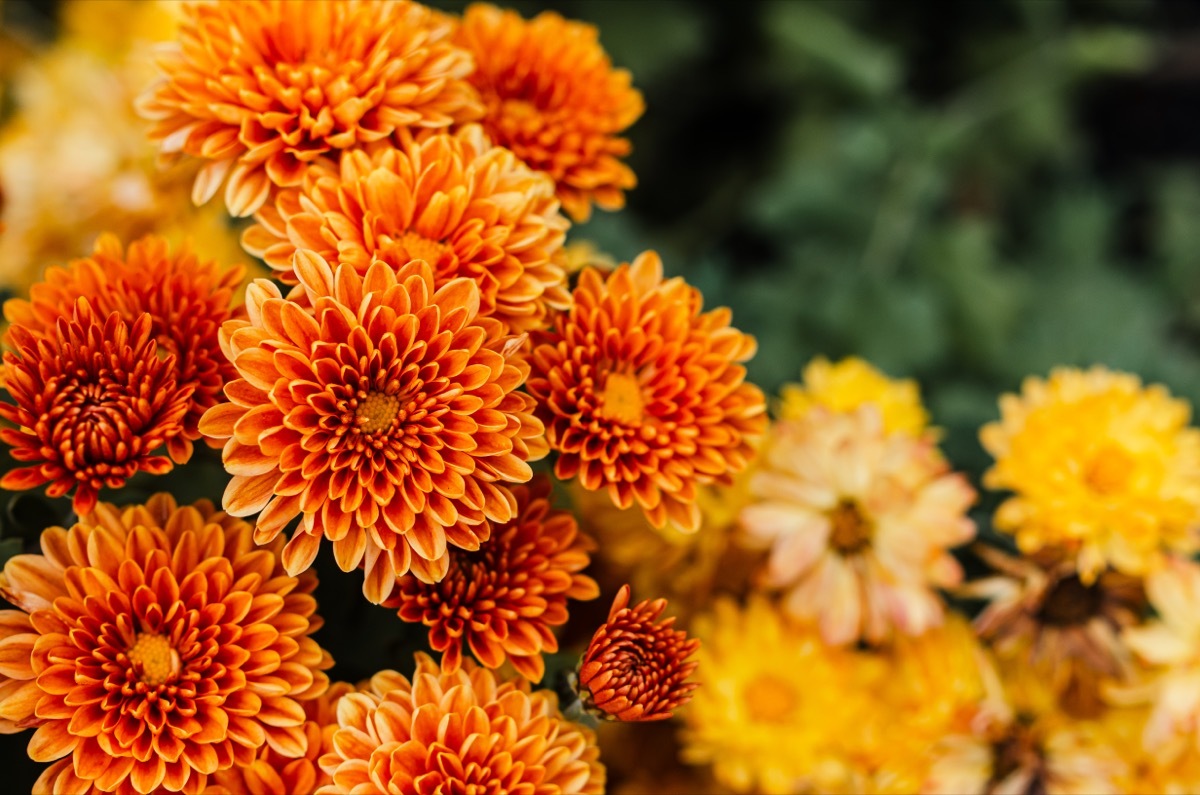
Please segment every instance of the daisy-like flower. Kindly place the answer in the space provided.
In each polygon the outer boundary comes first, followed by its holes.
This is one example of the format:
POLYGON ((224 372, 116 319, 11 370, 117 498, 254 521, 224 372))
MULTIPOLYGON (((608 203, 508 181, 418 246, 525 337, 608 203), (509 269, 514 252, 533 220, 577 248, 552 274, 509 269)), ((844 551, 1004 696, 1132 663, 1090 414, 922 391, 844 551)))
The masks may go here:
POLYGON ((641 94, 632 87, 629 71, 614 68, 599 42, 595 26, 566 20, 552 12, 544 12, 528 22, 514 12, 476 3, 468 8, 456 33, 456 41, 474 55, 477 69, 467 78, 478 90, 487 109, 482 122, 492 141, 511 150, 531 167, 549 174, 554 180, 564 208, 577 221, 588 220, 593 202, 607 211, 624 207, 624 191, 636 186, 635 174, 620 160, 632 150, 628 140, 618 136, 641 116, 644 106, 641 94))
POLYGON ((222 386, 237 374, 219 348, 218 333, 221 324, 233 316, 232 301, 234 290, 241 283, 245 270, 239 266, 223 272, 212 261, 201 261, 185 246, 173 256, 164 238, 150 236, 131 243, 126 254, 116 236, 101 235, 90 258, 73 261, 67 268, 49 267, 42 281, 32 286, 29 300, 12 299, 4 303, 4 318, 38 338, 53 338, 60 318, 70 319, 77 299, 84 296, 101 317, 115 311, 131 325, 145 312, 151 319, 151 336, 156 340, 159 351, 174 356, 177 386, 192 388, 191 400, 183 421, 183 432, 167 440, 172 459, 182 463, 190 458, 193 440, 201 438, 197 423, 206 409, 220 401, 222 386))
POLYGON ((1188 427, 1190 407, 1158 384, 1144 387, 1136 376, 1096 367, 1086 371, 1064 368, 1053 371, 1047 380, 1031 377, 1024 382, 1021 395, 1005 395, 1000 400, 1001 421, 983 426, 980 440, 996 461, 984 477, 986 487, 1014 492, 995 513, 995 526, 1014 533, 1020 550, 1026 553, 1048 546, 1064 547, 1076 555, 1080 578, 1089 584, 1107 565, 1134 576, 1147 573, 1166 549, 1185 553, 1196 549, 1200 510, 1200 431, 1188 427))
POLYGON ((531 693, 525 680, 498 681, 493 672, 466 660, 456 672, 442 671, 427 655, 418 654, 416 671, 411 681, 395 672, 383 672, 372 679, 370 691, 345 695, 337 704, 337 728, 332 736, 332 750, 320 759, 322 769, 333 778, 333 784, 317 790, 324 795, 350 792, 374 792, 389 795, 436 795, 440 793, 505 793, 537 795, 598 795, 604 792, 605 775, 593 733, 562 718, 555 695, 546 689, 531 693))
POLYGON ((448 545, 474 551, 490 536, 491 524, 509 523, 516 514, 516 500, 504 485, 529 481, 533 474, 527 462, 545 454, 542 424, 532 416, 533 399, 517 390, 528 368, 515 354, 523 337, 508 337, 500 321, 478 317, 479 291, 473 280, 456 279, 436 289, 432 268, 418 259, 397 270, 379 260, 362 277, 352 265, 333 267, 313 252, 299 252, 295 265, 309 308, 283 298, 275 284, 259 279, 246 291, 248 319, 227 321, 222 330, 221 346, 241 376, 225 386, 230 402, 210 408, 200 423, 203 434, 225 441, 223 460, 232 477, 224 495, 225 509, 235 516, 259 514, 255 539, 267 544, 297 515, 304 517, 283 552, 285 567, 294 574, 309 568, 324 536, 332 542, 335 558, 343 571, 365 566, 364 594, 376 604, 390 596, 397 577, 411 571, 424 582, 439 582, 449 569, 448 545))
POLYGON ((965 513, 976 496, 964 477, 951 472, 931 440, 885 433, 878 408, 867 404, 852 413, 834 413, 816 407, 800 420, 776 422, 765 455, 750 484, 755 500, 740 514, 747 544, 771 549, 763 580, 768 587, 787 590, 783 608, 795 618, 819 620, 822 638, 833 645, 861 640, 879 644, 896 631, 914 636, 941 622, 944 606, 933 588, 953 586, 961 580, 961 569, 946 549, 971 540, 975 526, 965 513))
POLYGON ((767 425, 762 391, 746 381, 742 364, 755 353, 755 340, 731 327, 728 308, 701 313, 702 297, 679 277, 664 281, 658 254, 648 252, 604 278, 592 267, 582 273, 569 311, 557 318, 553 331, 535 336, 528 390, 537 400, 538 416, 545 422, 549 446, 560 453, 554 471, 561 481, 576 477, 587 490, 606 489, 615 504, 625 509, 636 501, 656 528, 671 522, 685 530, 696 531, 701 520, 696 498, 698 485, 731 482, 734 474, 746 467, 753 453, 752 445, 767 425))
POLYGON ((139 100, 139 112, 154 123, 150 135, 165 154, 182 153, 207 160, 192 188, 195 204, 204 204, 225 184, 225 202, 231 214, 246 217, 263 205, 273 188, 299 185, 306 167, 317 158, 383 139, 404 128, 442 128, 477 117, 482 109, 474 92, 463 80, 472 70, 472 55, 450 42, 453 20, 409 0, 222 0, 186 5, 177 45, 157 59, 164 77, 139 100))
POLYGON ((802 384, 787 384, 782 387, 778 411, 779 418, 786 420, 799 419, 815 406, 821 406, 833 412, 851 412, 864 404, 874 404, 881 411, 885 431, 901 433, 915 437, 928 431, 929 417, 922 403, 917 383, 912 379, 893 380, 859 357, 849 357, 833 364, 825 357, 817 357, 804 368, 802 384))
POLYGON ((247 250, 263 258, 285 283, 296 284, 291 257, 297 249, 310 249, 329 260, 349 264, 363 274, 376 258, 398 269, 413 259, 424 259, 433 267, 438 285, 459 277, 472 278, 480 287, 482 315, 494 315, 520 331, 545 326, 548 307, 565 308, 568 299, 564 270, 553 260, 562 246, 568 222, 560 213, 552 181, 522 164, 510 151, 488 145, 477 125, 470 125, 454 135, 430 135, 401 149, 383 148, 370 155, 360 150, 344 154, 337 169, 311 169, 302 186, 280 192, 273 206, 263 208, 242 238, 247 250))
MULTIPOLYGON (((23 686, 6 694, 0 712, 21 727, 36 726, 28 753, 37 762, 53 762, 33 788, 38 792, 112 791, 127 792, 199 792, 216 770, 251 764, 264 743, 283 756, 302 757, 307 749, 302 701, 319 696, 329 686, 325 671, 333 662, 310 636, 317 628, 314 575, 287 576, 280 562, 281 542, 256 550, 250 525, 218 512, 206 501, 180 508, 167 494, 156 495, 145 505, 120 509, 103 503, 72 529, 50 528, 42 534, 42 555, 18 555, 7 562, 0 583, 4 598, 28 614, 29 630, 5 641, 3 677, 37 684, 34 692, 23 686)), ((5 611, 6 623, 21 620, 22 612, 5 611)))
POLYGON ((49 482, 46 493, 55 498, 74 489, 73 508, 81 516, 94 508, 101 487, 118 488, 140 470, 159 475, 173 468, 172 460, 157 453, 174 437, 182 434, 194 387, 177 384, 175 356, 161 356, 152 335, 152 318, 144 312, 128 325, 115 311, 105 318, 96 314, 86 298, 79 298, 70 318, 58 318, 55 336, 38 337, 19 325, 9 328, 8 342, 16 351, 4 353, 6 387, 14 403, 0 402, 0 416, 17 427, 0 429, 0 439, 12 446, 11 454, 17 461, 38 463, 9 471, 0 481, 0 488, 23 491, 49 482))
POLYGON ((688 681, 698 664, 692 657, 699 647, 699 641, 674 628, 675 618, 660 619, 667 604, 665 599, 647 600, 629 608, 630 588, 626 585, 620 589, 610 610, 607 621, 598 628, 581 660, 578 675, 579 692, 586 708, 610 720, 629 721, 652 721, 669 719, 677 708, 688 702, 697 685, 688 681))
POLYGON ((551 480, 538 476, 529 485, 511 487, 517 506, 513 519, 507 525, 494 527, 491 538, 476 551, 451 549, 447 575, 437 584, 426 583, 409 574, 401 578, 386 607, 398 607, 402 620, 422 623, 431 628, 429 638, 432 649, 443 653, 442 666, 447 672, 459 669, 464 643, 484 666, 497 669, 507 657, 521 675, 537 683, 544 675, 543 653, 558 651, 558 642, 550 628, 567 623, 567 599, 588 600, 600 595, 593 579, 580 573, 589 564, 594 542, 579 530, 571 513, 550 508, 551 480))

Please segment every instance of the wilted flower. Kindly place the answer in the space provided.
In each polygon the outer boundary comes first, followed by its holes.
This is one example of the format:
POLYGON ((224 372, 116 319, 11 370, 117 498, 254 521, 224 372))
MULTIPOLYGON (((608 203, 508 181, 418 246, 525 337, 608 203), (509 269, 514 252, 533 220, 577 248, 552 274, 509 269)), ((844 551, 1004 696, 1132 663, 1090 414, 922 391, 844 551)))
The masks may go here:
POLYGON ((916 437, 927 432, 929 417, 921 401, 918 384, 910 379, 892 380, 861 358, 851 357, 832 363, 824 357, 817 357, 804 368, 802 384, 787 384, 782 387, 778 418, 786 420, 799 419, 816 405, 836 413, 852 412, 865 404, 875 405, 881 412, 885 433, 897 432, 916 437))

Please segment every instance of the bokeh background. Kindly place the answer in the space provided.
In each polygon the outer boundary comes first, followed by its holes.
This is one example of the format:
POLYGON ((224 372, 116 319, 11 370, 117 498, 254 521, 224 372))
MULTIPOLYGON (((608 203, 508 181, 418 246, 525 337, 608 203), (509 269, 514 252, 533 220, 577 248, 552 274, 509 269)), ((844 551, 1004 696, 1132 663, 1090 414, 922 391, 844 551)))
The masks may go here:
MULTIPOLYGON (((759 338, 749 377, 772 394, 813 356, 860 355, 894 376, 917 378, 950 460, 977 481, 988 461, 975 435, 980 424, 997 417, 996 397, 1058 364, 1107 364, 1164 384, 1193 403, 1200 399, 1200 3, 1171 0, 992 0, 984 3, 919 0, 562 0, 505 3, 527 16, 549 8, 596 24, 615 64, 629 68, 648 108, 629 134, 639 184, 622 213, 600 213, 571 232, 623 262, 649 247, 704 292, 708 305, 731 305, 735 324, 759 338)), ((97 56, 76 75, 108 84, 100 69, 133 70, 126 54, 140 30, 126 26, 128 2, 91 0, 75 3, 3 0, 0 45, 0 187, 6 196, 0 250, 0 291, 19 295, 40 267, 87 253, 91 241, 49 232, 35 245, 22 240, 20 198, 35 179, 42 194, 57 192, 63 224, 95 198, 134 190, 126 183, 88 181, 86 167, 41 159, 29 141, 63 137, 60 118, 30 109, 55 88, 44 61, 69 41, 88 39, 97 56)), ((338 656, 334 677, 353 680, 405 659, 416 640, 389 612, 362 603, 354 578, 339 578, 323 557, 320 599, 328 626, 316 637, 338 656)), ((110 102, 75 124, 59 152, 102 160, 126 98, 71 79, 77 103, 110 102)), ((65 520, 67 505, 36 498, 3 499, 0 547, 6 557, 31 543, 40 527, 65 520)), ((219 498, 224 475, 214 454, 167 479, 136 483, 120 497, 129 502, 165 486, 184 499, 219 498)), ((27 792, 38 771, 25 757, 26 736, 0 737, 1 790, 27 792)), ((138 229, 108 205, 87 223, 138 229)), ((132 137, 116 159, 143 164, 153 159, 132 137)), ((217 220, 198 237, 226 235, 217 220)), ((571 625, 596 626, 586 609, 571 625)), ((444 10, 459 11, 466 3, 435 2, 444 10)))

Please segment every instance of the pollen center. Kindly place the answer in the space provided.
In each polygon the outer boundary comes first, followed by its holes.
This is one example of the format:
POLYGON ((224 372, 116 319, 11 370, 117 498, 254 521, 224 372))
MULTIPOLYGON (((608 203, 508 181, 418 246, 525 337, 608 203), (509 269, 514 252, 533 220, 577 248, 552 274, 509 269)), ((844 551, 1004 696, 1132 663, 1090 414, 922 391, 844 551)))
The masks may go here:
POLYGON ((622 373, 611 373, 606 378, 598 411, 602 417, 628 423, 639 423, 644 417, 644 401, 640 385, 634 376, 622 373))
POLYGON ((407 231, 393 243, 393 250, 397 256, 397 265, 402 265, 413 259, 423 260, 435 268, 445 255, 451 253, 451 249, 443 243, 431 240, 415 232, 407 231))
POLYGON ((375 392, 371 392, 360 403, 356 411, 356 416, 361 422, 359 427, 361 431, 370 433, 380 431, 389 427, 399 414, 401 405, 398 396, 375 392))
POLYGON ((749 716, 754 723, 784 723, 798 705, 798 697, 792 683, 770 674, 764 674, 757 677, 745 686, 742 693, 744 703, 749 716))
POLYGON ((852 555, 860 552, 870 545, 872 530, 871 523, 862 513, 857 503, 851 500, 842 499, 828 514, 831 527, 829 543, 833 549, 844 556, 852 555))
POLYGON ((1112 494, 1125 489, 1135 468, 1135 462, 1132 456, 1121 447, 1114 445, 1106 445, 1085 465, 1084 478, 1093 491, 1099 494, 1112 494))
POLYGON ((1038 615, 1043 624, 1054 626, 1081 625, 1087 623, 1092 617, 1100 614, 1103 600, 1103 590, 1097 585, 1085 586, 1076 574, 1057 581, 1049 590, 1038 615))
POLYGON ((181 661, 177 651, 172 647, 167 639, 160 635, 143 632, 139 633, 133 646, 126 652, 140 680, 149 685, 161 685, 180 672, 181 661))

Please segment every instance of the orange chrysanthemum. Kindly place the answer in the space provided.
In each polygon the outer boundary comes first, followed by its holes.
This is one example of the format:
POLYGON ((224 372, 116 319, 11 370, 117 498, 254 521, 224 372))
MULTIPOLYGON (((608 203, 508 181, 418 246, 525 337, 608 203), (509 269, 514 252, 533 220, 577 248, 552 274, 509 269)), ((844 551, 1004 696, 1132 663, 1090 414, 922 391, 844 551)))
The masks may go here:
POLYGON ((158 58, 165 77, 140 99, 139 112, 155 123, 150 134, 164 153, 183 153, 210 161, 199 172, 192 193, 197 205, 208 201, 226 180, 225 203, 234 216, 249 216, 265 203, 273 187, 299 185, 306 167, 320 156, 383 139, 404 128, 442 128, 478 117, 481 107, 476 94, 462 79, 473 70, 472 56, 450 42, 453 20, 419 4, 405 0, 222 0, 185 5, 178 46, 158 58))
POLYGON ((628 70, 614 69, 598 40, 598 30, 590 24, 568 21, 551 11, 525 22, 517 13, 478 3, 467 9, 455 38, 474 55, 477 67, 468 79, 479 90, 487 110, 482 123, 492 140, 512 151, 528 165, 553 177, 564 208, 577 221, 588 220, 592 202, 609 211, 624 207, 624 191, 636 186, 636 176, 620 159, 632 150, 628 140, 617 136, 640 117, 644 109, 642 94, 632 87, 628 70))
POLYGON ((659 620, 667 604, 666 599, 647 600, 629 608, 630 589, 627 584, 618 591, 606 622, 595 633, 581 661, 578 676, 581 698, 588 709, 612 720, 629 721, 656 721, 670 718, 674 710, 688 702, 697 684, 687 681, 698 665, 698 661, 687 661, 699 648, 699 639, 689 639, 684 631, 673 629, 674 617, 659 620))
POLYGON ((626 509, 636 500, 654 526, 662 528, 669 520, 687 531, 697 529, 701 517, 695 502, 697 484, 732 482, 732 474, 746 467, 753 453, 751 444, 766 428, 765 401, 761 390, 745 381, 744 362, 755 353, 755 339, 729 326, 730 312, 724 308, 701 314, 702 297, 679 277, 664 282, 658 254, 646 251, 631 265, 622 265, 605 279, 591 267, 582 273, 570 311, 559 317, 552 332, 537 336, 528 388, 538 403, 538 415, 546 423, 549 445, 560 452, 554 471, 562 481, 577 476, 589 491, 606 487, 615 505, 626 509))
MULTIPOLYGON (((115 791, 120 793, 199 792, 217 770, 251 764, 264 743, 283 756, 302 757, 308 749, 302 700, 318 697, 329 685, 324 671, 333 662, 309 636, 317 629, 315 576, 287 577, 279 561, 282 543, 256 550, 248 524, 218 512, 206 501, 178 508, 171 495, 158 494, 145 505, 120 509, 102 502, 88 518, 70 529, 51 528, 42 533, 42 555, 18 555, 7 562, 0 583, 4 598, 28 614, 28 630, 5 640, 3 676, 24 683, 0 702, 0 714, 22 727, 37 726, 27 750, 34 761, 53 762, 33 788, 37 792, 115 791)), ((6 622, 23 621, 21 612, 5 611, 6 622)))
POLYGON ((461 663, 464 641, 484 666, 498 668, 507 656, 521 675, 535 682, 542 680, 545 668, 542 653, 558 651, 558 643, 550 628, 564 624, 568 620, 567 599, 592 600, 600 593, 595 580, 579 573, 588 566, 594 541, 579 531, 574 518, 569 512, 550 509, 551 482, 547 477, 538 477, 528 486, 513 487, 518 509, 511 523, 494 529, 491 539, 474 552, 451 550, 448 574, 440 583, 427 584, 410 575, 402 577, 388 607, 399 607, 399 615, 404 621, 421 622, 431 628, 429 640, 433 649, 444 653, 442 664, 447 671, 457 670, 461 663))
POLYGON ((331 751, 320 758, 322 769, 333 777, 333 784, 319 789, 320 795, 338 795, 349 792, 372 792, 390 795, 440 795, 444 793, 504 793, 508 795, 599 795, 604 792, 605 773, 593 733, 562 718, 553 692, 541 690, 531 693, 525 680, 498 683, 494 673, 467 660, 457 672, 443 671, 426 655, 417 653, 417 667, 412 682, 391 670, 374 676, 370 692, 345 695, 337 705, 338 728, 333 735, 331 751))
POLYGON ((5 352, 5 385, 15 404, 0 402, 0 416, 17 427, 0 429, 0 439, 12 446, 11 455, 19 461, 41 463, 11 470, 0 481, 0 487, 19 491, 49 483, 47 494, 58 498, 74 488, 73 508, 81 516, 93 510, 101 487, 119 488, 139 470, 159 475, 173 468, 172 460, 156 452, 181 432, 194 387, 177 384, 175 358, 171 353, 161 358, 152 335, 152 318, 144 313, 129 325, 115 312, 99 318, 86 298, 79 298, 70 319, 59 318, 55 336, 41 339, 19 325, 10 328, 7 339, 17 352, 5 352))
POLYGON ((281 192, 275 203, 256 214, 257 225, 248 229, 242 239, 247 250, 264 259, 285 283, 296 284, 291 257, 297 249, 312 249, 328 260, 350 264, 363 274, 375 258, 399 268, 412 259, 425 259, 433 268, 439 285, 459 276, 474 279, 481 289, 481 314, 497 316, 518 331, 544 327, 548 306, 563 308, 567 302, 565 271, 554 260, 562 247, 568 221, 560 214, 552 180, 525 167, 510 151, 491 147, 475 124, 453 135, 431 135, 402 149, 383 148, 371 155, 357 150, 342 157, 339 170, 312 168, 302 187, 281 192))
POLYGON ((533 474, 527 462, 546 454, 542 424, 532 416, 533 399, 518 391, 528 368, 515 354, 523 337, 507 337, 500 321, 477 317, 480 291, 471 279, 456 279, 435 290, 434 273, 425 261, 413 261, 397 271, 379 260, 362 277, 351 264, 332 268, 321 256, 303 250, 295 256, 297 273, 311 309, 283 298, 275 284, 259 279, 247 291, 248 319, 228 321, 222 330, 222 348, 242 376, 225 386, 231 402, 211 408, 201 421, 202 433, 226 441, 222 460, 233 476, 225 493, 225 509, 240 517, 260 512, 255 539, 268 543, 299 513, 304 518, 283 553, 286 569, 294 574, 310 567, 323 536, 332 541, 336 560, 344 572, 365 565, 364 594, 376 604, 390 596, 397 577, 411 571, 423 581, 438 582, 449 569, 447 544, 474 551, 490 534, 491 522, 506 523, 516 514, 516 501, 503 484, 527 482, 533 474))
POLYGON ((115 312, 132 325, 143 312, 151 317, 151 334, 161 350, 175 356, 177 386, 193 388, 190 405, 183 421, 183 432, 167 440, 172 459, 182 463, 190 458, 193 440, 201 438, 197 423, 206 409, 219 401, 224 383, 237 374, 219 349, 218 332, 221 324, 234 315, 231 305, 234 290, 245 275, 241 265, 222 272, 213 261, 200 261, 186 246, 172 256, 165 238, 148 236, 130 244, 127 255, 115 235, 101 235, 91 257, 74 261, 66 268, 50 267, 42 280, 31 288, 30 300, 12 299, 3 304, 5 319, 38 337, 49 338, 55 335, 59 318, 70 318, 77 298, 86 297, 99 315, 115 312))

